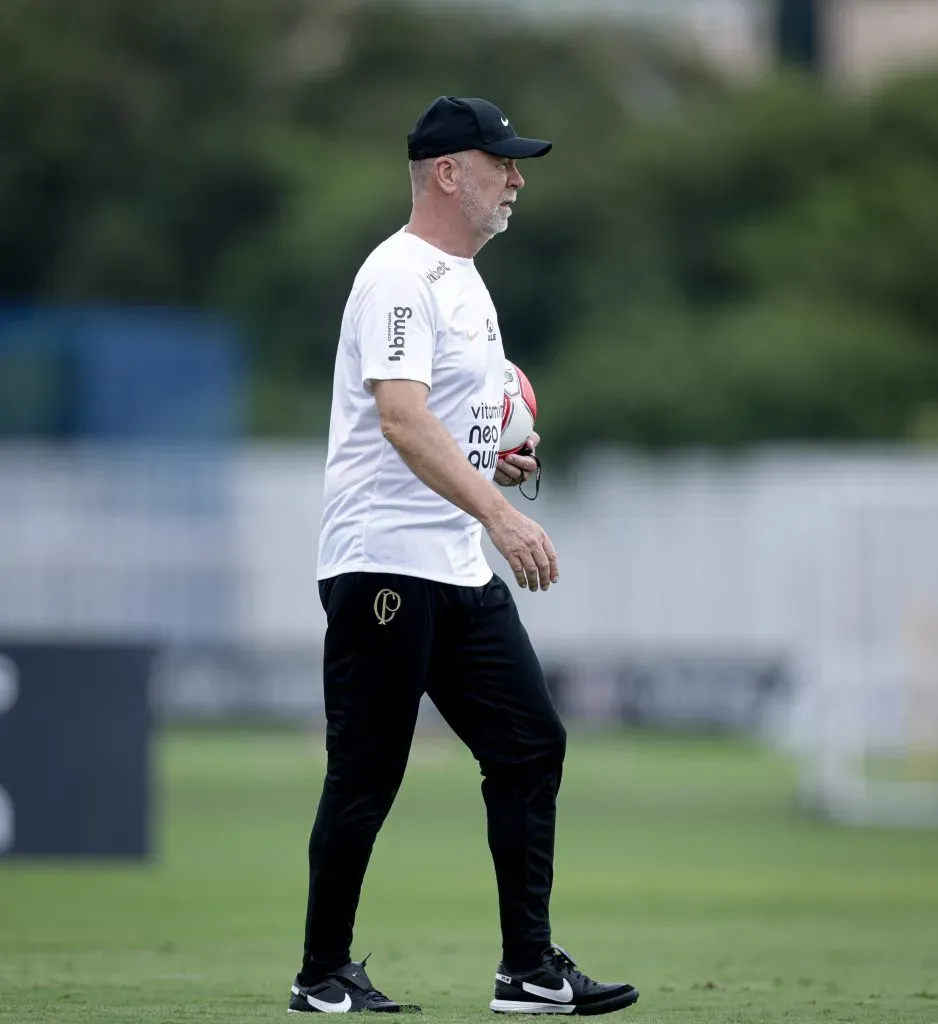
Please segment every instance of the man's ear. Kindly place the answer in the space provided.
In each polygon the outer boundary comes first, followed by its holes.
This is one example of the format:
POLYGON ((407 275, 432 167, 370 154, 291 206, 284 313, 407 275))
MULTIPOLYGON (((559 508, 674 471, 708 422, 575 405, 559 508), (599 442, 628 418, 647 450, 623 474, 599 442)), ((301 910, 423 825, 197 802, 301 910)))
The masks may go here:
POLYGON ((458 179, 461 169, 459 162, 452 156, 438 157, 435 163, 434 172, 438 186, 446 194, 453 194, 458 189, 458 179))

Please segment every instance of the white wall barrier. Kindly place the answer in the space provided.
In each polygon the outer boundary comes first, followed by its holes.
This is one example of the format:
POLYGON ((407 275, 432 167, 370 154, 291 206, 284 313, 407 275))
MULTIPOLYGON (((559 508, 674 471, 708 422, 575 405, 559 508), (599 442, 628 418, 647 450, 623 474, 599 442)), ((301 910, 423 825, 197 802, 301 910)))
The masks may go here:
MULTIPOLYGON (((768 711, 775 731, 793 722, 804 736, 823 719, 809 709, 826 693, 818 681, 846 675, 837 692, 873 695, 877 687, 848 666, 893 665, 889 715, 873 704, 864 711, 893 742, 904 742, 905 701, 928 701, 938 657, 931 639, 938 616, 938 455, 905 450, 767 450, 730 459, 698 454, 654 461, 626 453, 591 453, 567 479, 554 472, 545 446, 545 477, 538 502, 516 501, 547 528, 561 557, 562 581, 546 595, 515 591, 525 621, 571 715, 752 725, 768 711), (777 698, 794 695, 780 710, 777 698)), ((285 445, 197 451, 18 445, 0 448, 0 631, 6 636, 153 642, 161 647, 158 694, 163 712, 210 714, 227 706, 254 714, 318 712, 318 660, 324 621, 314 580, 323 459, 320 449, 285 445)), ((502 560, 489 549, 496 572, 502 560)))

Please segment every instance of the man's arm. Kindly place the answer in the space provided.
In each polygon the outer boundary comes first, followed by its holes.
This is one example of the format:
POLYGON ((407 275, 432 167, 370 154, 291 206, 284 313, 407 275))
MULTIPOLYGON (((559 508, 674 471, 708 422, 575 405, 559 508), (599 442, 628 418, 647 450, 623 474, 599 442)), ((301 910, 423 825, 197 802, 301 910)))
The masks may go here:
POLYGON ((491 482, 474 469, 451 434, 426 406, 427 386, 415 380, 373 380, 373 391, 384 437, 391 443, 414 474, 428 487, 482 523, 495 546, 506 559, 522 587, 548 589, 549 584, 559 580, 556 555, 547 535, 539 525, 516 510, 491 482))

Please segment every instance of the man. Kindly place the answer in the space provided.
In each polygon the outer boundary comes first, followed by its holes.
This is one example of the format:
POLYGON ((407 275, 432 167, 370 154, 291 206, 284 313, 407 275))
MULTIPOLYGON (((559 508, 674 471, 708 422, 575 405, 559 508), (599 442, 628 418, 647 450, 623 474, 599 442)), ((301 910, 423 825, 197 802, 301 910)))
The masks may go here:
POLYGON ((559 579, 556 553, 542 528, 514 508, 492 482, 508 487, 527 479, 537 463, 523 454, 497 460, 504 382, 504 355, 495 308, 472 259, 490 238, 505 230, 523 180, 516 161, 547 154, 552 144, 518 137, 507 116, 486 100, 439 97, 422 116, 407 139, 414 201, 409 223, 370 253, 355 279, 344 315, 336 360, 318 571, 321 599, 327 615, 324 661, 327 771, 309 846, 309 888, 303 964, 292 988, 290 1010, 297 1012, 400 1011, 402 1006, 380 993, 350 953, 354 919, 373 843, 401 784, 424 692, 479 761, 499 902, 503 949, 490 1009, 502 1012, 608 1012, 634 1003, 639 994, 630 984, 598 984, 579 972, 567 954, 551 943, 548 905, 552 883, 556 799, 565 751, 565 731, 551 702, 538 661, 507 586, 487 565, 480 543, 483 528, 522 588, 546 590, 559 579))

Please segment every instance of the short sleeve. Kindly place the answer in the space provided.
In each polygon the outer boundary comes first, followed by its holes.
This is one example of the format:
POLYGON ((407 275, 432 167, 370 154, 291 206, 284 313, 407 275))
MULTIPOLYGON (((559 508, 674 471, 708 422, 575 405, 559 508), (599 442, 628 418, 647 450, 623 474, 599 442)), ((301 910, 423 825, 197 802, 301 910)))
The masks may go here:
POLYGON ((382 269, 376 268, 361 285, 357 315, 357 328, 360 342, 362 383, 370 393, 372 381, 391 379, 415 380, 431 388, 435 333, 430 299, 423 276, 406 267, 386 267, 382 269))

